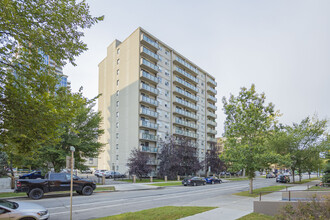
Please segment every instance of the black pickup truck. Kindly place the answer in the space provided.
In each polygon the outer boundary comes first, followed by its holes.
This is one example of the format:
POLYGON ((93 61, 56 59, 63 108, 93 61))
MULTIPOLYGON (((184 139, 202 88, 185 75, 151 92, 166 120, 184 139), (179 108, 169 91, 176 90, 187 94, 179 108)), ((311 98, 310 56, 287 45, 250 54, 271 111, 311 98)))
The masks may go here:
MULTIPOLYGON (((49 173, 45 175, 45 179, 20 179, 16 181, 15 192, 26 192, 29 197, 36 200, 42 198, 44 193, 59 191, 70 191, 71 175, 70 173, 49 173)), ((78 176, 73 175, 73 188, 78 194, 85 195, 91 195, 96 188, 96 184, 89 180, 79 178, 78 176)))

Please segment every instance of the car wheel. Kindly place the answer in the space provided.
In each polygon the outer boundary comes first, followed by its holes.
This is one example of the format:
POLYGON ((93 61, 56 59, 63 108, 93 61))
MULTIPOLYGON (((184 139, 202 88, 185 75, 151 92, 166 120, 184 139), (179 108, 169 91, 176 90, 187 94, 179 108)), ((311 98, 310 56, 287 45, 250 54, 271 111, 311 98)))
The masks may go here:
POLYGON ((38 188, 36 188, 32 189, 29 193, 29 197, 34 200, 37 200, 42 198, 44 193, 42 189, 38 188))
POLYGON ((90 186, 85 186, 82 190, 82 194, 85 195, 89 196, 89 195, 93 194, 93 188, 90 186))
POLYGON ((203 185, 206 185, 206 182, 203 182, 203 185))
POLYGON ((194 186, 198 185, 194 182, 193 185, 194 186))
POLYGON ((27 217, 28 218, 23 218, 19 220, 37 220, 35 218, 27 217))
POLYGON ((215 184, 215 182, 213 181, 211 181, 211 184, 215 184))
POLYGON ((80 195, 82 195, 82 191, 75 191, 80 195))

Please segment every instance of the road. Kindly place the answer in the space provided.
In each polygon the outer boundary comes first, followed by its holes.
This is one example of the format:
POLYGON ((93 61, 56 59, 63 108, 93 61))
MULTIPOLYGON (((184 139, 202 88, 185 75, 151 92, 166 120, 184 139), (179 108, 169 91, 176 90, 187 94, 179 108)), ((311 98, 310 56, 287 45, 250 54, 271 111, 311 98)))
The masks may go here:
MULTIPOLYGON (((82 220, 119 214, 127 212, 132 212, 152 208, 164 206, 185 206, 189 205, 212 206, 219 206, 223 202, 234 202, 231 194, 236 192, 248 190, 248 181, 238 181, 236 182, 232 182, 220 184, 192 187, 177 186, 171 187, 167 187, 163 189, 147 190, 133 191, 117 192, 95 193, 91 196, 85 196, 75 195, 73 198, 73 219, 82 220)), ((46 197, 41 200, 34 201, 27 198, 20 199, 20 201, 26 201, 39 204, 47 208, 50 212, 51 216, 50 220, 64 220, 69 219, 70 209, 70 197, 46 197)), ((254 188, 257 188, 279 184, 275 182, 275 179, 269 179, 257 178, 254 182, 254 188)), ((239 197, 234 197, 234 199, 239 199, 239 197)))

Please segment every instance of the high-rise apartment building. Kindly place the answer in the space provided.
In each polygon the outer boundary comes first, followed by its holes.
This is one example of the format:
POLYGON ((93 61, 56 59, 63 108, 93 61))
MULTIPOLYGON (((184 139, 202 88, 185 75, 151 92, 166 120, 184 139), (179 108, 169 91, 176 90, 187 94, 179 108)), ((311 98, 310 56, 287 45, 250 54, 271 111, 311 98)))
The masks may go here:
POLYGON ((160 141, 172 135, 190 138, 196 144, 199 160, 204 160, 206 151, 216 143, 216 104, 217 100, 215 96, 217 92, 215 78, 170 47, 140 27, 126 39, 122 42, 115 40, 107 49, 107 56, 99 65, 99 91, 102 95, 99 100, 98 107, 104 119, 103 126, 105 133, 100 137, 100 141, 105 144, 104 150, 100 155, 98 161, 98 168, 114 170, 125 173, 128 169, 126 165, 132 149, 137 148, 149 154, 150 158, 149 163, 156 172, 157 166, 157 155, 160 151, 160 141))

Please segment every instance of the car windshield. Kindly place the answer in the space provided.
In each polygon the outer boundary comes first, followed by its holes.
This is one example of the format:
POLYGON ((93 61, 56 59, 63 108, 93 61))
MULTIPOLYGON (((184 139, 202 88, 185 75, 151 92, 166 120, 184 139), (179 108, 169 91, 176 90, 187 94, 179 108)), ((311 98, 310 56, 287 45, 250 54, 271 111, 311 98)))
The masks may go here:
POLYGON ((19 206, 17 203, 4 200, 0 200, 0 205, 11 209, 17 209, 19 206))

